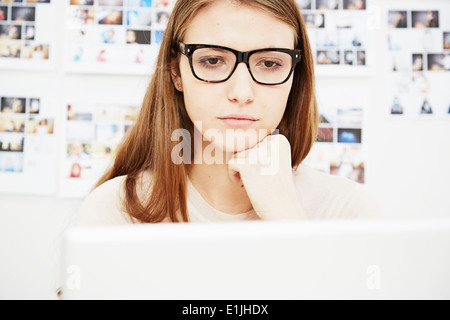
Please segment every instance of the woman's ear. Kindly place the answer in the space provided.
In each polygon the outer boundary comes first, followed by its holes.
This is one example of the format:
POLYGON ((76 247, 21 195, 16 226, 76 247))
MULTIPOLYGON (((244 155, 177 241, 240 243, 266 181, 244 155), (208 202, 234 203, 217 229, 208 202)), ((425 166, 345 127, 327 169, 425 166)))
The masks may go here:
POLYGON ((172 81, 176 89, 177 90, 181 92, 183 91, 182 81, 179 68, 179 64, 178 60, 174 60, 171 64, 171 75, 172 81))

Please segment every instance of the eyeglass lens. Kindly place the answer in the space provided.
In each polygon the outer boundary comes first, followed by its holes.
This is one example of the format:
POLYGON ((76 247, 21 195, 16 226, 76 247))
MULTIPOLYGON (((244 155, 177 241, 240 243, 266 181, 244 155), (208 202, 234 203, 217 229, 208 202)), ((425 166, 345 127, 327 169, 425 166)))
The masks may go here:
MULTIPOLYGON (((203 80, 218 82, 226 80, 234 70, 236 62, 236 55, 232 52, 228 50, 219 48, 200 48, 195 51, 192 58, 192 64, 196 75, 203 80)), ((290 74, 292 67, 292 57, 287 53, 275 51, 262 51, 253 53, 249 59, 249 68, 255 80, 262 83, 273 84, 279 83, 285 81, 290 74)))

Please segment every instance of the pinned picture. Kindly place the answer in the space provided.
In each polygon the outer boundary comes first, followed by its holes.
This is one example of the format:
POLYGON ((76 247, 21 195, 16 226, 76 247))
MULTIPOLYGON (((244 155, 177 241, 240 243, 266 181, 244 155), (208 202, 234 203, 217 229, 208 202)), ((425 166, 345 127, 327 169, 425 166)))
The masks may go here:
POLYGON ((351 143, 360 144, 361 142, 362 135, 362 131, 361 129, 351 128, 338 128, 338 142, 341 143, 351 143))
POLYGON ((26 98, 10 97, 2 97, 1 100, 1 112, 4 113, 11 113, 24 114, 26 110, 26 98))
POLYGON ((0 135, 0 152, 16 152, 20 153, 24 152, 24 137, 22 136, 4 136, 0 135))
POLYGON ((366 0, 343 0, 344 8, 344 9, 349 10, 365 10, 366 8, 366 0))
POLYGON ((27 124, 27 133, 30 134, 45 135, 54 133, 54 119, 46 118, 38 118, 32 117, 28 119, 27 124))
POLYGON ((423 71, 424 69, 424 63, 423 54, 413 54, 412 57, 412 70, 415 71, 423 71))
POLYGON ((24 133, 25 129, 25 118, 21 117, 0 117, 0 133, 24 133))
POLYGON ((333 128, 319 127, 317 142, 333 142, 334 133, 334 129, 333 128))
POLYGON ((337 0, 316 0, 316 9, 321 10, 337 10, 339 7, 339 1, 337 0))
POLYGON ((312 8, 312 0, 298 0, 296 1, 298 5, 301 10, 311 10, 312 8))
POLYGON ((325 26, 325 15, 320 13, 310 13, 306 14, 303 14, 303 19, 307 28, 310 29, 320 28, 324 28, 325 26))
POLYGON ((407 11, 400 11, 394 10, 396 11, 389 11, 388 14, 388 27, 391 28, 408 28, 407 11))
MULTIPOLYGON (((8 153, 0 152, 0 172, 9 173, 21 173, 23 172, 23 168, 24 158, 23 153, 8 153)), ((1 152, 2 148, 0 145, 0 150, 1 152)), ((0 144, 2 143, 0 137, 0 144)))
POLYGON ((445 53, 441 54, 429 54, 427 55, 428 65, 428 71, 450 71, 450 54, 448 53, 445 53))
POLYGON ((415 28, 439 28, 440 24, 439 23, 439 11, 412 11, 412 27, 415 28))
POLYGON ((450 49, 450 32, 444 32, 443 35, 443 46, 445 50, 446 50, 450 49))
POLYGON ((320 50, 318 51, 317 52, 317 64, 322 65, 336 65, 340 64, 340 53, 339 51, 331 50, 320 50))

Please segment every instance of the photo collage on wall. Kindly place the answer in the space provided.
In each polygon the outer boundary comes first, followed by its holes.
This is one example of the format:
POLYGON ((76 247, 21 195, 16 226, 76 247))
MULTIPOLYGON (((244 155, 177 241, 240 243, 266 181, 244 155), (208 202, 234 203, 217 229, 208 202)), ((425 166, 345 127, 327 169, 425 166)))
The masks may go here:
POLYGON ((119 145, 126 132, 133 126, 136 120, 139 110, 137 106, 130 105, 108 104, 101 103, 93 104, 76 103, 74 104, 67 104, 67 109, 65 123, 64 156, 61 177, 61 191, 64 196, 73 197, 85 196, 88 191, 93 187, 96 181, 100 178, 112 161, 119 145))
POLYGON ((20 68, 22 66, 29 68, 35 65, 43 64, 44 61, 49 65, 49 60, 53 59, 51 52, 53 29, 54 15, 53 6, 50 0, 18 0, 0 1, 0 66, 16 67, 20 68))
POLYGON ((42 97, 13 96, 0 95, 0 179, 4 182, 0 187, 0 192, 19 193, 33 193, 33 182, 40 183, 38 188, 39 192, 51 192, 54 185, 52 177, 54 171, 56 154, 55 123, 55 118, 50 105, 42 97), (11 179, 18 181, 27 181, 23 184, 14 183, 10 185, 13 185, 21 188, 13 191, 7 182, 11 179), (47 179, 41 182, 38 178, 44 171, 47 179))
POLYGON ((113 70, 117 73, 134 74, 147 74, 151 71, 144 66, 153 66, 156 61, 159 47, 175 0, 67 0, 67 22, 66 29, 68 42, 66 48, 66 70, 70 72, 82 72, 82 71, 102 73, 113 70))
POLYGON ((444 6, 427 9, 408 10, 397 8, 388 10, 388 51, 389 56, 388 107, 388 111, 392 118, 405 118, 410 117, 426 119, 450 117, 450 92, 449 88, 450 78, 450 2, 444 6))
POLYGON ((372 38, 369 28, 368 19, 369 15, 367 8, 369 0, 296 0, 302 13, 308 32, 316 66, 316 75, 334 75, 336 74, 349 76, 354 75, 364 75, 369 71, 372 64, 370 55, 372 38))
POLYGON ((317 140, 305 162, 310 166, 323 172, 347 178, 363 184, 365 183, 365 163, 364 158, 362 121, 363 117, 363 107, 352 108, 332 107, 319 108, 320 119, 319 130, 317 140))

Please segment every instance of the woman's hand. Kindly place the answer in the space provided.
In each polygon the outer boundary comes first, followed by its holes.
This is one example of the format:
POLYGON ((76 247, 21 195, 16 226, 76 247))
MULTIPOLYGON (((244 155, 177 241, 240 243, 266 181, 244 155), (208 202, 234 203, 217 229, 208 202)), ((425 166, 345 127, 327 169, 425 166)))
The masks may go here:
POLYGON ((252 148, 236 153, 228 162, 228 171, 231 180, 237 183, 243 183, 244 187, 256 213, 264 220, 297 219, 306 219, 306 215, 300 203, 293 179, 291 163, 291 147, 289 142, 285 136, 279 134, 267 136, 252 148))

